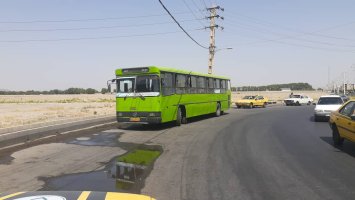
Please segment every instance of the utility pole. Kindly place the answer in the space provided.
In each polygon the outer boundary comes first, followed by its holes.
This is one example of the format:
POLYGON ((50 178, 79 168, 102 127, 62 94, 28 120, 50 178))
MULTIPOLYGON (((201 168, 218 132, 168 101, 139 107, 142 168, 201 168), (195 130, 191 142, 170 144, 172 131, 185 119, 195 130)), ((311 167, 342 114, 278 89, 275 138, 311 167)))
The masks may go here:
POLYGON ((206 29, 209 28, 210 30, 210 42, 209 51, 208 70, 208 74, 212 74, 213 63, 214 59, 214 55, 216 50, 215 41, 215 28, 219 28, 220 27, 223 31, 223 27, 216 25, 215 18, 220 18, 223 20, 224 18, 217 14, 217 10, 225 11, 224 10, 224 8, 222 8, 219 6, 213 6, 209 8, 206 10, 210 12, 210 16, 206 18, 210 20, 210 25, 209 27, 205 27, 206 29))

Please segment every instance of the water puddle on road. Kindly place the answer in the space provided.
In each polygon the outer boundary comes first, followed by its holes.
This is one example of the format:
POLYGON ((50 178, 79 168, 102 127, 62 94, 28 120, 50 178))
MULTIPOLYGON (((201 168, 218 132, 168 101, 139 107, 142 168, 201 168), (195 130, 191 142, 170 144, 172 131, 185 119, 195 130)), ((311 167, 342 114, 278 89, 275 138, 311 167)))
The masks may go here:
POLYGON ((110 147, 118 146, 118 140, 119 136, 124 132, 116 132, 112 133, 108 132, 103 132, 99 134, 93 134, 89 136, 91 137, 80 137, 73 139, 68 140, 66 143, 71 144, 81 145, 86 146, 112 146, 110 147))
MULTIPOLYGON (((95 191, 103 191, 122 192, 139 193, 144 185, 144 181, 151 171, 153 167, 155 160, 159 157, 162 152, 162 147, 155 145, 141 145, 123 155, 113 158, 102 170, 90 172, 65 175, 57 177, 42 177, 39 179, 45 181, 45 186, 40 190, 52 190, 73 191, 77 190, 80 191, 84 190, 95 191)), ((79 140, 83 142, 88 140, 79 140)))

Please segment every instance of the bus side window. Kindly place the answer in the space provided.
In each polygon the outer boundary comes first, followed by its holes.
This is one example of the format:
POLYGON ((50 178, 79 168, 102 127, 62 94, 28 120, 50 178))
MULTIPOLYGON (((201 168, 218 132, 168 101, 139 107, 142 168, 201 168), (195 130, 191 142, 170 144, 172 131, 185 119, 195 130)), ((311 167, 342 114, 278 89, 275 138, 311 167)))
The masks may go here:
POLYGON ((198 93, 197 90, 197 77, 195 76, 190 76, 190 85, 191 89, 190 87, 190 93, 198 93))
POLYGON ((174 94, 173 79, 173 74, 171 73, 161 73, 161 80, 162 94, 165 96, 174 94))
POLYGON ((209 90, 208 88, 208 93, 214 93, 214 88, 213 90, 214 86, 214 82, 212 78, 208 78, 208 86, 209 90))
POLYGON ((214 93, 221 93, 220 90, 220 80, 218 79, 214 79, 214 93))
POLYGON ((178 74, 176 74, 176 93, 178 94, 182 94, 186 93, 187 81, 186 75, 178 74))
POLYGON ((201 94, 206 93, 206 81, 204 77, 197 77, 197 86, 198 90, 197 88, 197 93, 201 94))
POLYGON ((221 93, 225 93, 226 91, 226 81, 224 80, 220 80, 221 82, 221 93))

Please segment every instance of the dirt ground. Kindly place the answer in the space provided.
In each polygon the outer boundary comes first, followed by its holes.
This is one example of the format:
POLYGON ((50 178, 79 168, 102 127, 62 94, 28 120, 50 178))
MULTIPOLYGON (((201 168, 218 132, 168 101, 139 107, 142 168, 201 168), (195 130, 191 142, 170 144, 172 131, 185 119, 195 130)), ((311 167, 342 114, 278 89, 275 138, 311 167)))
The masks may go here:
MULTIPOLYGON (((112 115, 115 115, 115 96, 112 94, 101 94, 87 95, 82 95, 0 95, 0 129, 33 124, 42 124, 48 122, 73 119, 74 120, 89 117, 112 115)), ((289 96, 290 92, 269 91, 269 92, 261 91, 263 92, 232 92, 232 99, 233 102, 247 95, 262 95, 266 97, 270 100, 282 103, 282 100, 289 96)), ((322 95, 326 94, 325 92, 311 91, 303 91, 301 92, 294 92, 294 94, 298 93, 310 96, 311 97, 316 100, 322 95)))
POLYGON ((115 115, 115 96, 110 94, 106 95, 98 94, 92 95, 0 95, 0 129, 5 128, 15 127, 32 124, 49 122, 70 119, 78 119, 88 117, 111 115, 115 115))

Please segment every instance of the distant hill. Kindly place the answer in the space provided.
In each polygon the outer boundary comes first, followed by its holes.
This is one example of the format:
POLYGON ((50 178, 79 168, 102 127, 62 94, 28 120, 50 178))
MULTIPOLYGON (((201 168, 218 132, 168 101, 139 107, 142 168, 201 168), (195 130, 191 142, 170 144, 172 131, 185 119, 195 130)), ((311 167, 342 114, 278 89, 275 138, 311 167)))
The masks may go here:
POLYGON ((233 90, 234 88, 234 91, 281 91, 282 88, 289 88, 293 91, 302 90, 314 90, 314 88, 308 83, 288 83, 286 84, 274 84, 263 86, 249 86, 235 87, 231 89, 233 90))

